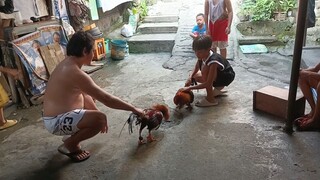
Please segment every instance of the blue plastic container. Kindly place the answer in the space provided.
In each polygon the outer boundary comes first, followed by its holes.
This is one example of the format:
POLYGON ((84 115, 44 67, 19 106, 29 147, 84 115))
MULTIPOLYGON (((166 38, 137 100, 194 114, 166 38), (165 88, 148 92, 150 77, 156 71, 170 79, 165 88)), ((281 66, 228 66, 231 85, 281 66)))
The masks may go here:
POLYGON ((127 50, 127 46, 128 46, 126 41, 122 40, 111 40, 111 58, 115 60, 121 60, 125 58, 127 50))

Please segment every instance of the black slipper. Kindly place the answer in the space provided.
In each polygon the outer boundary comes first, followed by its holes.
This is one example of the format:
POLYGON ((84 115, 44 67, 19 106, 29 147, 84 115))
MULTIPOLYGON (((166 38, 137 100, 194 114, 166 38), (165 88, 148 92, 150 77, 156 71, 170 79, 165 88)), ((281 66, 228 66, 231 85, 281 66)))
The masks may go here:
POLYGON ((74 152, 67 152, 65 147, 63 146, 65 145, 62 145, 58 147, 58 152, 59 152, 64 155, 68 156, 73 162, 81 162, 86 160, 90 157, 90 153, 87 151, 80 149, 74 152))

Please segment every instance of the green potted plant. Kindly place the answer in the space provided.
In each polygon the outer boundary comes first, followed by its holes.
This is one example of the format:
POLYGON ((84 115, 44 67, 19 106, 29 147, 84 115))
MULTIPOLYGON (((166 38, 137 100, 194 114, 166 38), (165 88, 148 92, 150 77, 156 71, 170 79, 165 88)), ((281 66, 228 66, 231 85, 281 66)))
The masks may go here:
POLYGON ((274 0, 256 0, 255 2, 255 6, 253 7, 252 18, 253 21, 266 21, 271 19, 275 4, 274 0))
POLYGON ((244 1, 240 8, 240 10, 238 14, 237 14, 241 22, 245 21, 249 21, 250 20, 253 13, 253 10, 255 6, 255 3, 250 0, 245 0, 247 1, 244 1))
POLYGON ((297 0, 275 0, 274 3, 275 1, 274 16, 275 20, 285 20, 287 16, 288 12, 288 11, 292 11, 295 6, 296 6, 297 0))

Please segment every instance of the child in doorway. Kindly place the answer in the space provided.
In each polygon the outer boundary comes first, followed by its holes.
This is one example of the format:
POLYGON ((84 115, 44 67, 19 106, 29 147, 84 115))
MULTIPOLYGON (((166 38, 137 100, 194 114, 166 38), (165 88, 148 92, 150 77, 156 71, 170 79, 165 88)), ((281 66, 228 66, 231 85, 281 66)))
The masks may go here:
POLYGON ((233 81, 235 77, 235 73, 229 62, 220 55, 212 51, 211 50, 212 40, 209 35, 205 35, 201 36, 195 38, 193 42, 192 47, 198 59, 192 72, 185 84, 185 87, 180 89, 180 91, 188 91, 196 89, 206 89, 207 95, 205 98, 195 103, 195 105, 199 107, 203 107, 214 106, 218 104, 218 102, 214 97, 220 95, 224 92, 221 91, 224 87, 229 85, 233 81), (190 86, 193 81, 199 82, 200 83, 193 86, 190 86))
POLYGON ((196 19, 197 25, 194 26, 192 30, 192 33, 190 35, 193 39, 197 37, 198 36, 205 35, 206 33, 206 26, 204 22, 204 15, 203 13, 199 13, 198 15, 197 13, 196 19))

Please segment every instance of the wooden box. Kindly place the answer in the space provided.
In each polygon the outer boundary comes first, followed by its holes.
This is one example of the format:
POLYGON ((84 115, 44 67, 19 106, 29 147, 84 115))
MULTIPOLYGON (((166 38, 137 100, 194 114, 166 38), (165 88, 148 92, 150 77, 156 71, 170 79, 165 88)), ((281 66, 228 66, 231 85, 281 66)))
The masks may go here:
MULTIPOLYGON (((287 119, 287 115, 288 99, 289 90, 288 89, 284 89, 272 86, 267 86, 255 91, 253 91, 253 110, 257 110, 271 114, 284 119, 287 119)), ((300 117, 300 116, 304 115, 305 109, 305 99, 302 94, 297 94, 295 104, 294 114, 294 118, 300 117)))

